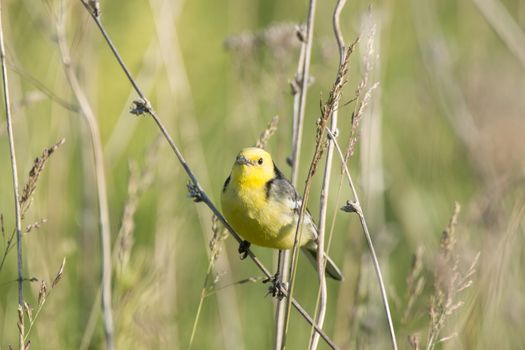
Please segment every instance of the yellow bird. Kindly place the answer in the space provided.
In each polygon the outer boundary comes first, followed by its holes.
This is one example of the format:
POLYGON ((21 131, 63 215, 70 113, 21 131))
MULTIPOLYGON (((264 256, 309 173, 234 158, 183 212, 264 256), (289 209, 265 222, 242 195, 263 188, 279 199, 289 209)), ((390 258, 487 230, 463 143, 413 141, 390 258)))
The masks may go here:
MULTIPOLYGON (((252 147, 241 150, 234 163, 230 175, 226 180, 222 191, 221 202, 224 216, 237 233, 241 235, 246 241, 245 246, 251 243, 260 246, 283 250, 292 249, 302 200, 293 186, 283 175, 275 165, 270 154, 261 148, 252 147)), ((298 244, 311 262, 317 268, 317 245, 318 231, 310 213, 306 211, 303 219, 301 240, 298 244)), ((326 255, 326 275, 336 280, 342 280, 343 277, 339 269, 330 258, 326 255)))

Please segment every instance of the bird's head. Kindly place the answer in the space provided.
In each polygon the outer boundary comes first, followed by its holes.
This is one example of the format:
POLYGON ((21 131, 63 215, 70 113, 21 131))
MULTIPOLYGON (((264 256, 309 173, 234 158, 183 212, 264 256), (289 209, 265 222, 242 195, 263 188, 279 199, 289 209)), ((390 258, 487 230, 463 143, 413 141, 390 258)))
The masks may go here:
POLYGON ((242 149, 237 156, 232 168, 232 178, 240 182, 249 182, 253 185, 263 185, 268 181, 275 177, 274 163, 273 163, 271 155, 263 149, 254 147, 242 149))

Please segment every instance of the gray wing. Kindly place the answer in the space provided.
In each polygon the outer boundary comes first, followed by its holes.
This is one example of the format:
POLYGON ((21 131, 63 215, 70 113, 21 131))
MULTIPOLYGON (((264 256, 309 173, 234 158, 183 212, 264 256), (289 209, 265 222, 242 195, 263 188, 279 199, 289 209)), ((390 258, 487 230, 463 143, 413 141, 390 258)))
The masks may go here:
MULTIPOLYGON (((290 215, 293 221, 296 223, 298 219, 302 203, 302 199, 293 186, 280 172, 276 167, 276 177, 268 182, 266 185, 266 194, 267 198, 272 198, 278 200, 290 208, 290 215)), ((308 227, 310 232, 316 240, 318 235, 317 228, 310 213, 307 208, 303 220, 303 227, 308 227)))
POLYGON ((284 203, 289 207, 291 212, 298 214, 302 203, 302 200, 294 188, 289 181, 284 178, 280 178, 276 177, 266 183, 266 198, 271 198, 280 201, 284 203))

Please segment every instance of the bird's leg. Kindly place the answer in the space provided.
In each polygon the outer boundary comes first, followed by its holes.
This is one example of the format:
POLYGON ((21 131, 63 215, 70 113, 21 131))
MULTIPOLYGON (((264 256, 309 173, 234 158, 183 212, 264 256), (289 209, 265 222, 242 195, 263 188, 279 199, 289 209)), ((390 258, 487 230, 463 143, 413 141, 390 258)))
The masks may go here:
POLYGON ((250 241, 244 240, 240 243, 238 250, 238 251, 240 255, 240 259, 243 260, 248 256, 248 252, 251 245, 250 241))
POLYGON ((276 297, 280 300, 284 298, 286 294, 282 291, 287 289, 286 288, 286 284, 281 281, 280 275, 278 270, 273 276, 269 277, 261 282, 266 283, 271 282, 271 284, 268 288, 268 294, 270 294, 274 297, 276 297))

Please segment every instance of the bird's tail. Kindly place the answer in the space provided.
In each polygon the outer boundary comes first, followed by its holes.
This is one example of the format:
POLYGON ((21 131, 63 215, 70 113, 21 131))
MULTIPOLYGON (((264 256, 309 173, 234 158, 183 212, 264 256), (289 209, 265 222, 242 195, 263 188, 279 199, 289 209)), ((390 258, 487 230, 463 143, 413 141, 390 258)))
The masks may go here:
MULTIPOLYGON (((325 252, 326 261, 326 265, 325 270, 326 275, 335 280, 339 281, 343 281, 343 276, 341 270, 337 266, 330 258, 325 252)), ((303 252, 317 270, 317 244, 308 244, 302 247, 303 252)))

